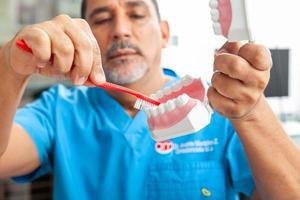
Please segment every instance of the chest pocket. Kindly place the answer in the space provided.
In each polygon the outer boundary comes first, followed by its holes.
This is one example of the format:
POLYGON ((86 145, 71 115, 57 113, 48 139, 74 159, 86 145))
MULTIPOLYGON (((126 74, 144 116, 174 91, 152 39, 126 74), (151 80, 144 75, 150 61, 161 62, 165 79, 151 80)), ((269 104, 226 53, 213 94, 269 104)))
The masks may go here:
POLYGON ((194 162, 182 162, 178 163, 174 162, 165 163, 161 163, 151 166, 147 186, 147 195, 149 200, 164 200, 166 199, 171 200, 175 200, 188 199, 186 200, 202 199, 209 200, 207 199, 218 200, 226 200, 226 187, 225 170, 221 163, 222 162, 210 161, 196 161, 194 162))

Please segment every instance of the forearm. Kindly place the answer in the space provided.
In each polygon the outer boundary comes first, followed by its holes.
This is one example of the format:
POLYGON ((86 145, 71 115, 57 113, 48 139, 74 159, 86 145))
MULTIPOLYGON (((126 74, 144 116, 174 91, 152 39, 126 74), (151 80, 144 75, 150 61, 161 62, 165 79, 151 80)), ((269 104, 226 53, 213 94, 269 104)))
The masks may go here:
POLYGON ((264 199, 300 199, 300 150, 291 140, 285 132, 264 97, 262 98, 256 107, 254 115, 256 116, 253 120, 245 121, 232 121, 235 127, 243 144, 255 179, 259 196, 264 199))
POLYGON ((7 57, 5 52, 4 48, 0 50, 0 78, 1 82, 0 87, 0 108, 1 112, 0 117, 0 157, 4 152, 7 146, 11 129, 12 128, 13 120, 16 110, 18 106, 26 85, 27 79, 23 76, 18 75, 9 67, 7 63, 9 58, 7 57))

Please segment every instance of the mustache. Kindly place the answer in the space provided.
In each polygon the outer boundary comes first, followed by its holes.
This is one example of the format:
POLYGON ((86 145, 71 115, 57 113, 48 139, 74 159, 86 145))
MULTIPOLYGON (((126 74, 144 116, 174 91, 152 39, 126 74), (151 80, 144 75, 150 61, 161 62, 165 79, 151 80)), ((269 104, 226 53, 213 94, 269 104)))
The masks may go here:
POLYGON ((136 45, 127 40, 117 40, 119 41, 114 41, 110 46, 107 51, 106 58, 108 59, 112 57, 115 52, 116 51, 120 49, 130 49, 134 50, 137 54, 142 55, 143 55, 142 50, 136 45))

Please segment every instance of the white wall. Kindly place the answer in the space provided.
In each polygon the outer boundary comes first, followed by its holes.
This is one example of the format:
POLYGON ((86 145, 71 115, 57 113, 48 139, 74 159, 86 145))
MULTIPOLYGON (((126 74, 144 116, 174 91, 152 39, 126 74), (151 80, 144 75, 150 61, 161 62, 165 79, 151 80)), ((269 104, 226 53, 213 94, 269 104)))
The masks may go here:
MULTIPOLYGON (((214 50, 222 45, 226 41, 220 36, 215 36, 212 29, 212 23, 210 18, 209 0, 158 0, 163 17, 169 21, 172 35, 177 35, 179 39, 179 43, 178 47, 171 46, 164 51, 163 62, 164 66, 170 66, 182 75, 187 74, 191 74, 195 76, 201 76, 209 80, 212 73, 213 54, 214 50)), ((291 48, 290 67, 290 97, 281 99, 275 98, 270 99, 270 103, 276 112, 300 112, 300 82, 299 78, 300 72, 300 11, 299 13, 300 4, 299 0, 252 0, 254 4, 255 25, 256 37, 257 42, 265 45, 270 48, 291 48)))

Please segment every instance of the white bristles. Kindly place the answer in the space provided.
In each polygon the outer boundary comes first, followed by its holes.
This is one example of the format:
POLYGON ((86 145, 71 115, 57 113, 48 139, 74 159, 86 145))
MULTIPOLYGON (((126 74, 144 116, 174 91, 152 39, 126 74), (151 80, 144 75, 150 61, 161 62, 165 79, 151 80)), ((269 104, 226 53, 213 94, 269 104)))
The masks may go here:
POLYGON ((148 102, 141 99, 137 99, 134 105, 134 108, 140 110, 155 106, 157 106, 153 104, 148 102))

